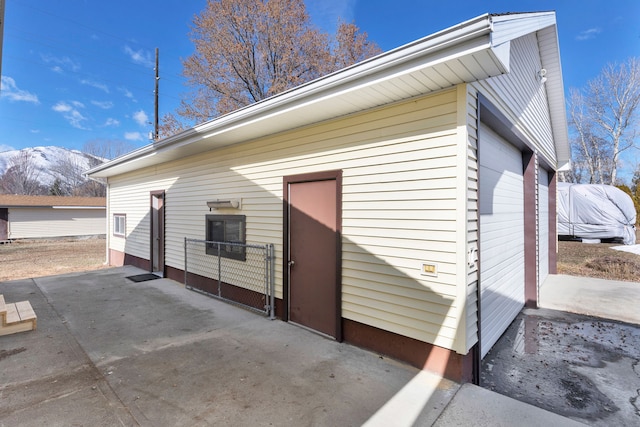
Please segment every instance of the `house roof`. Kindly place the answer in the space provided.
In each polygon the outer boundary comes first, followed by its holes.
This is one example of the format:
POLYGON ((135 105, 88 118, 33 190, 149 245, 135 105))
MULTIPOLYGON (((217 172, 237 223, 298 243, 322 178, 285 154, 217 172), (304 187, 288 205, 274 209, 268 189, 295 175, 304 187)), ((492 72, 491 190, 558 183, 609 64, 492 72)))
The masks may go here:
POLYGON ((16 195, 0 195, 0 207, 6 208, 9 207, 39 207, 62 208, 106 208, 106 198, 102 197, 76 197, 54 196, 38 196, 16 195))
POLYGON ((87 174, 93 177, 108 177, 245 141, 312 124, 461 84, 485 79, 509 72, 510 62, 510 41, 527 34, 545 29, 546 38, 552 40, 541 49, 542 65, 548 70, 546 87, 559 166, 568 164, 570 155, 565 108, 565 103, 558 45, 555 11, 495 15, 485 14, 279 94, 196 126, 185 131, 141 148, 89 170, 87 174))

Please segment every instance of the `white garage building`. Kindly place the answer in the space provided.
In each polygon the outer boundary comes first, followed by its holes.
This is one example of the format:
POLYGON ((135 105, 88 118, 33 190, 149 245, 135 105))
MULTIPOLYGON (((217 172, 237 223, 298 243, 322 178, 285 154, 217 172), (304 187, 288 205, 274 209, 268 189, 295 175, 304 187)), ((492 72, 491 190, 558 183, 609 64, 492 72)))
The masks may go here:
MULTIPOLYGON (((568 165, 570 156, 555 12, 483 15, 286 92, 215 119, 94 168, 89 175, 107 179, 109 230, 107 241, 111 264, 130 263, 184 281, 184 238, 205 239, 210 222, 239 221, 247 242, 276 245, 276 315, 334 338, 359 345, 456 379, 473 380, 483 357, 524 305, 536 305, 539 285, 556 266, 555 196, 556 170, 568 165), (210 213, 207 201, 232 199, 242 202, 210 213)), ((241 267, 242 259, 223 260, 241 267)), ((244 287, 239 281, 228 286, 244 287)))

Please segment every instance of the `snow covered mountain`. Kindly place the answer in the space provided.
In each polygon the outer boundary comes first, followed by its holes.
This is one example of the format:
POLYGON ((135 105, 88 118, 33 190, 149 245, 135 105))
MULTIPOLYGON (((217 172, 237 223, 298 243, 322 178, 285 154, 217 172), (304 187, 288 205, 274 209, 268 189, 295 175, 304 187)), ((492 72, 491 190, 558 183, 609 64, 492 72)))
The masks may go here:
POLYGON ((51 187, 56 179, 60 179, 61 183, 72 185, 77 183, 79 176, 95 165, 102 163, 104 159, 76 150, 70 150, 62 147, 50 146, 45 146, 0 152, 0 176, 2 176, 10 166, 13 159, 27 152, 30 159, 37 170, 37 179, 44 187, 51 187))

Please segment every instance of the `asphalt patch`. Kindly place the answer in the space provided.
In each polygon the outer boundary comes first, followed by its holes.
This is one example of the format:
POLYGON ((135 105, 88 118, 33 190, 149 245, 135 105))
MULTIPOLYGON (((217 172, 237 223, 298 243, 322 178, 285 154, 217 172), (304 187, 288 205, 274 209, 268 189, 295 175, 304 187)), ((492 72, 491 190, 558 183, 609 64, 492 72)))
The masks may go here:
POLYGON ((539 309, 524 309, 518 316, 482 362, 481 385, 493 391, 590 425, 640 425, 640 415, 637 408, 639 392, 640 374, 637 369, 640 358, 640 326, 551 310, 539 309))

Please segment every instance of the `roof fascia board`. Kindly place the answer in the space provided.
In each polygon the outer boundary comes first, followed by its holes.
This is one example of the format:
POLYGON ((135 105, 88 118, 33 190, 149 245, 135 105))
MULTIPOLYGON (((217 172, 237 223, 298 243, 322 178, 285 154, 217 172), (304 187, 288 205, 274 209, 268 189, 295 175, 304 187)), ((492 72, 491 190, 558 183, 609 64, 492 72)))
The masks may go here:
POLYGON ((566 114, 566 104, 564 88, 557 30, 556 25, 540 30, 538 34, 538 43, 545 48, 540 47, 542 65, 547 71, 547 81, 545 84, 552 126, 553 138, 555 143, 558 166, 559 170, 570 165, 571 152, 568 131, 568 124, 566 114))
POLYGON ((495 14, 490 16, 492 31, 492 46, 498 46, 528 34, 556 24, 555 12, 549 11, 547 12, 519 13, 517 14, 495 14))

